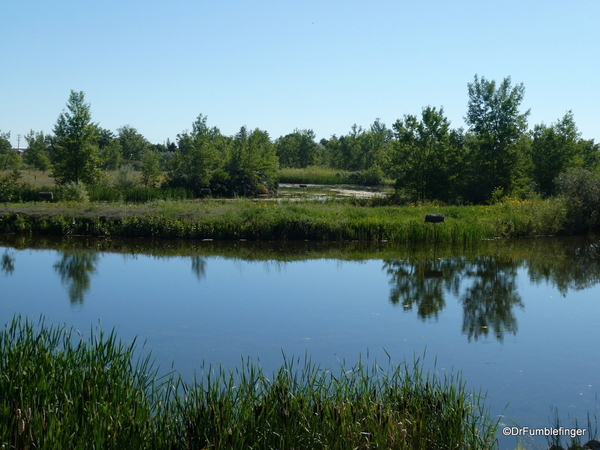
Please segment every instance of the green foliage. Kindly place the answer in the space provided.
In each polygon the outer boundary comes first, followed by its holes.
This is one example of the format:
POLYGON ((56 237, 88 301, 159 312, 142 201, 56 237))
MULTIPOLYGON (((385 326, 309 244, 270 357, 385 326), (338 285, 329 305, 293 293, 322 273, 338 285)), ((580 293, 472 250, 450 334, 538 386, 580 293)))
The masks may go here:
POLYGON ((222 168, 224 161, 226 140, 216 127, 211 128, 207 127, 207 116, 199 115, 193 125, 192 132, 185 132, 177 136, 179 148, 169 163, 170 167, 167 173, 167 184, 172 187, 183 187, 200 195, 200 190, 209 186, 215 169, 222 168))
POLYGON ((579 138, 579 133, 575 124, 572 111, 568 111, 564 117, 549 127, 543 124, 535 126, 532 133, 531 158, 533 165, 533 180, 537 185, 542 195, 549 196, 556 193, 555 179, 569 168, 577 167, 583 164, 583 160, 578 142, 579 138))
POLYGON ((444 115, 443 108, 438 109, 429 106, 423 109, 420 122, 416 116, 406 115, 403 120, 398 120, 393 126, 396 139, 392 145, 392 163, 398 176, 396 184, 396 189, 403 189, 413 192, 414 201, 439 200, 446 202, 456 197, 457 181, 460 177, 462 166, 461 147, 453 137, 450 131, 450 122, 444 115))
POLYGON ((133 127, 129 125, 125 125, 117 130, 118 134, 118 139, 120 143, 123 157, 123 159, 130 161, 139 161, 151 144, 133 127))
POLYGON ((153 421, 160 416, 162 425, 169 424, 168 416, 163 414, 161 402, 165 400, 161 391, 161 381, 147 356, 134 361, 134 343, 128 346, 120 342, 114 333, 107 334, 94 329, 88 339, 63 326, 47 326, 42 319, 36 324, 16 316, 0 333, 0 373, 0 446, 14 449, 55 448, 86 449, 94 448, 113 449, 141 449, 162 448, 164 436, 158 434, 159 429, 153 421))
POLYGON ((145 187, 155 187, 158 183, 162 174, 160 163, 160 155, 158 151, 152 149, 148 149, 144 154, 142 158, 141 181, 145 187))
POLYGON ((464 119, 469 126, 472 137, 469 142, 470 146, 469 161, 469 185, 467 190, 470 194, 470 200, 476 203, 480 203, 488 201, 492 192, 496 188, 500 188, 507 192, 510 190, 518 157, 515 144, 527 128, 527 117, 530 112, 520 113, 519 108, 523 98, 525 89, 522 83, 512 87, 510 77, 505 78, 498 86, 495 81, 489 81, 476 75, 473 82, 468 84, 469 101, 467 114, 464 119))
POLYGON ((42 132, 35 133, 32 129, 25 137, 28 147, 24 155, 24 161, 31 166, 39 170, 45 171, 50 168, 50 156, 49 152, 50 136, 47 136, 42 132))
POLYGON ((302 169, 298 168, 281 168, 278 173, 280 183, 311 184, 320 184, 327 185, 344 184, 349 182, 347 174, 339 172, 334 169, 317 166, 310 166, 302 169))
POLYGON ((10 139, 10 132, 6 133, 4 133, 0 132, 0 155, 3 155, 8 153, 13 150, 12 149, 12 145, 9 139, 10 139))
POLYGON ((63 184, 58 191, 57 194, 58 199, 64 201, 71 201, 81 203, 86 203, 90 201, 89 193, 85 184, 82 182, 73 181, 63 184))
POLYGON ((368 131, 355 124, 351 127, 351 131, 346 135, 339 138, 334 136, 329 140, 322 140, 321 143, 324 148, 324 160, 328 163, 330 167, 350 171, 362 171, 367 170, 374 165, 378 165, 381 167, 388 167, 386 156, 389 141, 392 139, 392 132, 377 118, 368 131))
POLYGON ((71 91, 67 106, 68 111, 61 113, 54 128, 54 138, 52 142, 55 154, 53 172, 58 184, 65 184, 73 182, 80 182, 91 185, 99 181, 101 177, 97 128, 91 121, 90 105, 85 102, 84 93, 71 91))
POLYGON ((0 170, 17 169, 21 161, 21 159, 17 153, 12 148, 10 140, 10 133, 0 133, 0 170))
POLYGON ((276 153, 281 167, 304 168, 320 163, 319 147, 315 141, 315 133, 311 130, 295 130, 294 132, 285 136, 279 138, 276 143, 276 153))
POLYGON ((460 373, 441 377, 423 370, 420 358, 397 365, 388 360, 386 370, 376 363, 369 367, 360 360, 352 367, 341 366, 337 369, 322 369, 307 356, 303 359, 284 357, 282 367, 270 375, 249 358, 243 358, 241 366, 231 369, 203 364, 194 383, 186 383, 175 373, 160 376, 151 359, 151 354, 139 355, 135 340, 129 345, 122 344, 114 332, 106 333, 101 329, 92 329, 88 338, 63 326, 46 325, 42 317, 37 325, 16 315, 0 333, 0 447, 23 449, 37 448, 170 449, 321 449, 342 450, 367 446, 387 449, 458 448, 477 450, 496 448, 494 438, 498 423, 490 418, 484 393, 468 389, 460 373))
POLYGON ((115 187, 120 190, 128 190, 134 188, 137 184, 134 170, 132 164, 123 164, 117 172, 114 184, 115 187))
POLYGON ((564 196, 568 208, 567 217, 571 229, 576 232, 584 232, 600 228, 600 174, 581 168, 571 169, 560 175, 557 180, 557 184, 560 194, 564 196))
POLYGON ((119 139, 111 139, 107 144, 100 148, 99 154, 101 162, 102 167, 106 170, 117 170, 120 166, 123 159, 123 151, 122 146, 119 139))
POLYGON ((21 178, 21 174, 16 170, 6 175, 0 174, 0 202, 13 202, 17 200, 18 193, 18 182, 21 178))
POLYGON ((246 196, 250 197, 275 192, 278 186, 277 169, 277 159, 275 147, 266 132, 258 129, 248 133, 246 127, 242 127, 231 143, 228 159, 223 169, 227 176, 221 178, 226 179, 225 183, 226 191, 218 194, 229 196, 246 196))

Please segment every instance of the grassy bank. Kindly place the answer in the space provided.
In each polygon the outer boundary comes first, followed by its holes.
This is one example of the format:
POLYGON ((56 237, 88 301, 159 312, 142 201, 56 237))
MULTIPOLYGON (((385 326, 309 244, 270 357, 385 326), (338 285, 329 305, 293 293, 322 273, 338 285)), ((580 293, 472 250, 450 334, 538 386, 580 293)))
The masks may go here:
POLYGON ((0 208, 0 233, 52 235, 74 235, 214 239, 351 241, 384 241, 404 243, 442 242, 463 244, 484 239, 544 235, 568 232, 565 228, 566 207, 560 200, 517 201, 509 200, 492 206, 378 206, 382 199, 315 202, 311 201, 303 202, 270 200, 260 201, 246 199, 212 200, 158 201, 139 204, 59 202, 44 203, 9 204, 0 208), (445 224, 423 223, 427 213, 440 213, 446 216, 445 224))
POLYGON ((489 417, 481 393, 468 390, 460 375, 440 377, 423 371, 419 360, 394 366, 385 371, 375 364, 369 368, 359 362, 355 367, 325 370, 311 362, 310 358, 285 359, 277 373, 267 374, 250 359, 243 359, 241 366, 230 370, 223 367, 202 367, 194 383, 185 383, 174 373, 160 377, 149 355, 141 355, 134 345, 124 345, 114 333, 93 330, 87 338, 64 327, 26 321, 16 316, 0 333, 0 447, 10 449, 55 448, 84 449, 273 449, 415 449, 444 448, 483 449, 494 448, 497 423, 489 417))

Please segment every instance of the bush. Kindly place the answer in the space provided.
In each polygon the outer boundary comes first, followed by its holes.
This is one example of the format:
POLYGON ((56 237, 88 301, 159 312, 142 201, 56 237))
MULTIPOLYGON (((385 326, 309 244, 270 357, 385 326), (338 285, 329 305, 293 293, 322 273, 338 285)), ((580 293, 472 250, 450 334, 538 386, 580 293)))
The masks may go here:
POLYGON ((0 175, 0 202, 9 202, 16 201, 18 186, 17 182, 21 178, 21 174, 16 170, 6 175, 0 175))
POLYGON ((77 182, 71 182, 67 183, 60 188, 58 194, 60 200, 67 201, 71 201, 83 203, 86 203, 90 201, 89 193, 84 183, 79 181, 77 182))
POLYGON ((560 194, 565 197, 567 206, 567 221, 572 232, 592 231, 600 226, 600 174, 584 169, 579 168, 570 170, 559 176, 556 181, 560 194))

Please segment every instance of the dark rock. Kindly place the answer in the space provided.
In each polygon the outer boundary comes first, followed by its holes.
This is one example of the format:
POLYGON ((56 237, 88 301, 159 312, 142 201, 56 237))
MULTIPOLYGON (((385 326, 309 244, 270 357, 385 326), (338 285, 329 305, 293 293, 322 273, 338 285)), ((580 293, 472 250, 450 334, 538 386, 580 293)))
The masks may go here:
POLYGON ((445 216, 442 214, 427 214, 425 217, 425 222, 428 223, 440 223, 445 221, 445 216))

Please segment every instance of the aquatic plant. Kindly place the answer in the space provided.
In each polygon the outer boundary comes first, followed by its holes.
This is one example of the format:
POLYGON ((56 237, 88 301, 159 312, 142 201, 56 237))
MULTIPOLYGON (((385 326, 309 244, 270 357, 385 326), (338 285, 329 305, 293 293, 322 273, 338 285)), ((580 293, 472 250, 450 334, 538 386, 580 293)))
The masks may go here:
POLYGON ((343 365, 335 370, 319 368, 306 354, 303 358, 284 358, 283 365, 270 377, 251 358, 243 358, 240 366, 233 369, 203 365, 193 382, 187 383, 173 372, 160 375, 149 354, 142 356, 133 341, 130 345, 123 344, 113 331, 107 334, 99 328, 92 329, 88 338, 63 326, 47 325, 42 317, 37 324, 16 315, 0 333, 0 447, 8 449, 58 448, 81 449, 270 449, 274 448, 297 449, 426 449, 433 448, 496 449, 495 435, 498 423, 489 417, 483 393, 469 390, 459 374, 439 377, 434 372, 423 372, 421 360, 395 365, 388 361, 388 370, 378 365, 367 366, 360 361, 350 368, 343 365))

